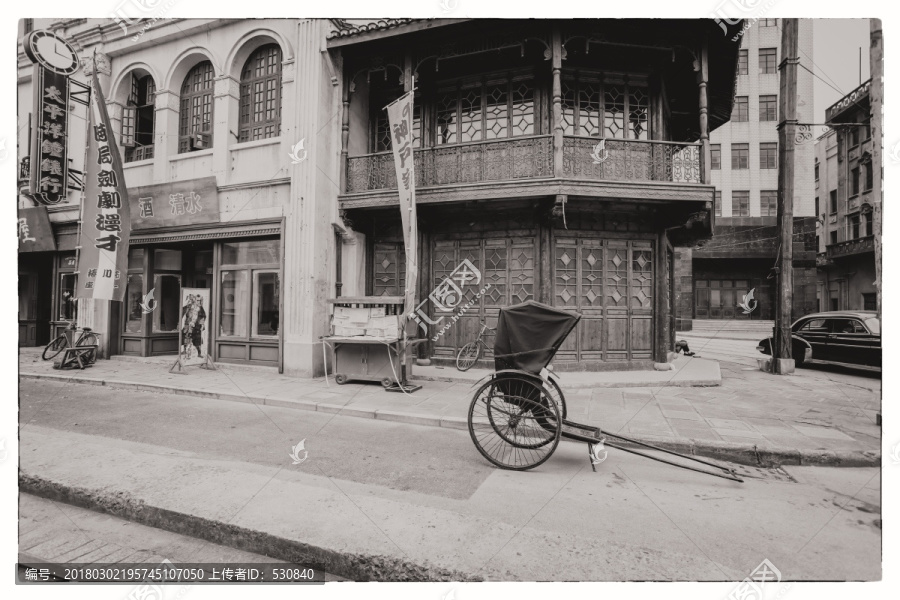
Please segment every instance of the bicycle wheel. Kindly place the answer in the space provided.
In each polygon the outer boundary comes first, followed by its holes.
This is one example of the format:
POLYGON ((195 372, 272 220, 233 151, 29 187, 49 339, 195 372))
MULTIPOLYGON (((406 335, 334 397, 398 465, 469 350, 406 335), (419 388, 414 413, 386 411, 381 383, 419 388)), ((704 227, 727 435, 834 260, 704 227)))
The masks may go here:
MULTIPOLYGON (((96 335, 92 333, 85 333, 78 339, 77 346, 98 346, 99 341, 96 335)), ((91 364, 96 361, 97 353, 96 349, 89 350, 83 354, 83 359, 91 364)))
POLYGON ((45 348, 42 354, 42 360, 50 360, 55 357, 67 347, 67 341, 65 335, 60 335, 48 344, 45 348))
POLYGON ((456 361, 456 366, 459 371, 466 371, 474 365, 480 356, 481 349, 481 345, 476 342, 470 342, 463 346, 458 353, 456 361))
POLYGON ((475 394, 469 407, 468 424, 471 438, 479 452, 491 463, 501 468, 513 470, 526 470, 544 463, 555 450, 559 442, 561 431, 559 411, 554 402, 550 402, 540 386, 523 378, 508 378, 486 382, 475 394))

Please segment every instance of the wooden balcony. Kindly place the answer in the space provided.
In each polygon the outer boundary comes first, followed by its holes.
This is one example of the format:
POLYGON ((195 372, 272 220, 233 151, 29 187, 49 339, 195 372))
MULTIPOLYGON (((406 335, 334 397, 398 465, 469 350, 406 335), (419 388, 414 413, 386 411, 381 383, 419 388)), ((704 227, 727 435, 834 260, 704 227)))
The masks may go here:
MULTIPOLYGON (((610 139, 563 136, 561 176, 556 176, 553 136, 543 135, 422 148, 414 152, 416 187, 419 201, 448 201, 487 198, 564 194, 618 197, 708 201, 712 199, 711 186, 702 185, 701 145, 697 143, 610 139)), ((381 152, 347 158, 346 191, 342 196, 342 204, 347 208, 392 203, 397 185, 392 152, 381 152)))

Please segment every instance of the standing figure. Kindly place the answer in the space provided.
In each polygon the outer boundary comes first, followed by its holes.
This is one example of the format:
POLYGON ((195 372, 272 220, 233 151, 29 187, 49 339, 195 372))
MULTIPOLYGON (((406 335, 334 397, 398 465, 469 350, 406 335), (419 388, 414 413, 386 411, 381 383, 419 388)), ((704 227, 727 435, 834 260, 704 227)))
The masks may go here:
POLYGON ((195 321, 192 326, 191 335, 191 340, 193 345, 196 349, 198 358, 203 358, 201 347, 203 340, 203 331, 205 327, 206 316, 205 311, 202 305, 202 297, 198 295, 196 298, 197 308, 195 321))

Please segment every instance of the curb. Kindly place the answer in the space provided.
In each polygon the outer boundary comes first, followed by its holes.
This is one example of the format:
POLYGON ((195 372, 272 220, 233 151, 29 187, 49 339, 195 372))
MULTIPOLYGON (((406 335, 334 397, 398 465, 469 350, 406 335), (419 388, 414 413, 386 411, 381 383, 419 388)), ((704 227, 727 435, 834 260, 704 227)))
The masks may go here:
POLYGON ((382 555, 360 554, 336 551, 218 521, 147 505, 144 501, 120 492, 113 493, 70 486, 25 473, 20 470, 18 479, 21 492, 115 516, 130 521, 226 546, 314 568, 354 581, 483 581, 481 577, 382 555))
MULTIPOLYGON (((668 450, 756 467, 770 468, 786 465, 805 466, 852 467, 875 467, 881 464, 881 455, 868 451, 845 451, 803 450, 787 447, 705 441, 686 438, 675 438, 651 436, 634 436, 637 440, 668 450)), ((179 388, 164 385, 122 381, 110 381, 92 378, 74 378, 51 374, 20 373, 20 379, 65 381, 73 383, 139 391, 161 392, 222 400, 320 412, 424 426, 463 430, 468 430, 467 420, 463 418, 416 414, 384 409, 364 409, 321 402, 276 398, 254 397, 179 388)), ((613 442, 629 448, 641 449, 639 445, 622 441, 613 442)))

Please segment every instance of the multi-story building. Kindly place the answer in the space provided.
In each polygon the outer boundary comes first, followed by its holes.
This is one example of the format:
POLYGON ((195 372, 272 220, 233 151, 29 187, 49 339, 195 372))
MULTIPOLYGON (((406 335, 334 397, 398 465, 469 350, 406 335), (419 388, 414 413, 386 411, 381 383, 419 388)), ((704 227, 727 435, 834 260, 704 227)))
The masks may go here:
MULTIPOLYGON (((222 20, 144 19, 131 25, 109 19, 28 19, 20 21, 20 35, 33 28, 48 29, 67 40, 76 50, 83 66, 71 78, 84 84, 96 70, 122 156, 131 205, 132 227, 124 303, 72 298, 78 283, 76 269, 80 192, 77 188, 48 209, 55 250, 19 253, 19 345, 41 345, 73 319, 102 333, 102 353, 151 356, 177 353, 181 287, 208 288, 212 305, 206 308, 213 360, 276 366, 291 374, 321 374, 322 356, 319 337, 327 331, 326 299, 335 293, 337 198, 340 95, 335 67, 321 48, 330 24, 322 19, 272 19, 222 20)), ((19 157, 21 169, 19 207, 35 206, 27 181, 32 99, 32 63, 18 44, 19 157)), ((84 109, 72 103, 67 139, 72 168, 84 170, 84 109)))
MULTIPOLYGON (((778 66, 782 60, 780 27, 778 19, 760 19, 743 33, 739 54, 734 109, 730 121, 711 134, 712 182, 716 188, 716 224, 714 237, 697 248, 676 248, 677 326, 679 330, 691 330, 693 319, 754 319, 769 320, 774 318, 776 281, 771 272, 778 255, 776 219, 778 168, 779 73, 778 66), (738 305, 751 289, 758 304, 748 315, 738 305)), ((794 216, 794 264, 793 313, 796 318, 815 309, 815 280, 813 160, 813 143, 804 128, 795 145, 794 216)), ((812 20, 799 19, 800 62, 811 70, 798 69, 798 121, 813 124, 812 20)))
POLYGON ((815 185, 817 201, 818 224, 817 228, 818 272, 817 296, 820 310, 876 310, 876 280, 873 226, 873 189, 872 145, 870 121, 869 80, 828 108, 825 117, 832 128, 819 137, 816 143, 815 185))
POLYGON ((732 40, 742 23, 726 36, 713 20, 611 19, 563 21, 507 20, 430 21, 404 19, 362 24, 343 22, 326 45, 343 67, 343 122, 340 208, 353 233, 345 236, 343 265, 364 265, 364 279, 357 283, 367 295, 403 295, 405 263, 390 131, 384 107, 414 86, 414 155, 419 224, 419 288, 429 340, 420 350, 420 359, 452 359, 459 348, 477 335, 481 319, 493 326, 500 307, 531 299, 581 312, 583 319, 559 351, 557 365, 592 369, 641 365, 666 359, 674 340, 673 244, 693 244, 711 234, 715 182, 710 178, 709 133, 732 118, 739 43, 732 40), (428 299, 430 292, 466 258, 491 286, 483 295, 466 289, 462 301, 470 308, 458 321, 428 299))

